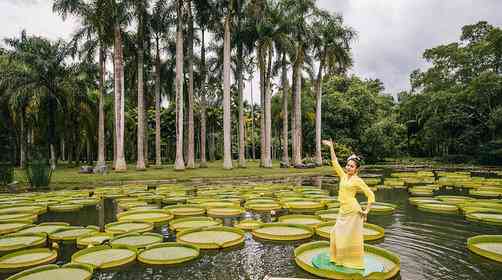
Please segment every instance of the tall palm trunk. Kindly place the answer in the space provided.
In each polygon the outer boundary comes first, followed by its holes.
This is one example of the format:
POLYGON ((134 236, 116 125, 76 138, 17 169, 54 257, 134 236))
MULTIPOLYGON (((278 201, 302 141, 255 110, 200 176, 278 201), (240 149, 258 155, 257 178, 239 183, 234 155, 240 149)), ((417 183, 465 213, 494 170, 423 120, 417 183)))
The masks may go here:
POLYGON ((183 156, 183 5, 183 0, 177 0, 177 18, 176 51, 176 82, 175 80, 176 88, 176 151, 175 170, 184 170, 185 166, 183 156))
POLYGON ((145 164, 145 153, 144 149, 145 145, 144 141, 145 139, 145 120, 144 95, 143 66, 144 60, 143 31, 143 18, 140 10, 139 14, 138 29, 138 62, 137 67, 138 71, 137 75, 138 81, 137 80, 138 92, 137 91, 138 99, 138 107, 137 113, 138 117, 137 132, 137 160, 136 169, 142 171, 146 169, 145 164))
POLYGON ((272 167, 271 152, 271 141, 272 137, 271 124, 271 74, 272 68, 271 70, 272 58, 272 50, 270 45, 267 52, 267 57, 268 61, 267 64, 267 68, 265 84, 265 94, 264 98, 265 112, 265 148, 264 163, 263 167, 270 168, 272 167))
POLYGON ((223 169, 232 169, 231 146, 231 122, 230 99, 230 15, 225 16, 224 35, 224 43, 223 66, 223 122, 224 144, 224 156, 223 169))
POLYGON ((282 140, 283 147, 282 162, 287 166, 289 166, 289 157, 288 134, 288 98, 289 86, 287 76, 286 53, 284 53, 282 59, 282 81, 283 97, 282 102, 283 124, 283 132, 282 130, 283 142, 282 140))
POLYGON ((102 168, 106 166, 105 157, 105 133, 104 124, 105 120, 104 109, 104 98, 105 84, 106 62, 106 55, 104 46, 100 42, 99 56, 100 74, 99 91, 98 118, 98 157, 96 165, 97 168, 102 168))
POLYGON ((263 43, 260 42, 258 48, 258 59, 260 75, 260 105, 261 109, 260 126, 260 166, 263 167, 265 166, 265 152, 266 140, 267 134, 266 136, 265 119, 265 101, 266 81, 265 56, 264 48, 263 43))
POLYGON ((20 121, 20 135, 19 139, 20 145, 20 168, 25 168, 26 160, 26 139, 25 132, 24 117, 25 119, 24 112, 24 108, 23 110, 22 108, 23 112, 21 112, 20 121))
POLYGON ((206 80, 206 74, 205 47, 205 30, 203 27, 201 30, 201 75, 201 79, 203 83, 200 91, 201 95, 201 107, 200 124, 201 128, 200 135, 200 168, 207 168, 206 151, 206 138, 207 140, 206 131, 207 116, 206 113, 206 87, 207 89, 206 80))
POLYGON ((155 123, 156 127, 155 132, 155 142, 156 166, 159 167, 162 165, 161 152, 161 130, 160 125, 161 127, 160 116, 160 105, 161 101, 160 94, 160 69, 161 65, 160 58, 160 52, 159 39, 157 36, 156 41, 156 47, 155 82, 155 123))
POLYGON ((194 76, 193 61, 193 20, 191 6, 191 1, 187 1, 188 9, 187 7, 188 17, 188 72, 189 76, 188 87, 188 136, 187 159, 187 168, 195 168, 194 134, 194 127, 193 104, 194 76))
POLYGON ((115 56, 114 54, 115 77, 115 123, 117 152, 116 157, 115 171, 121 172, 127 170, 124 151, 124 119, 125 121, 124 112, 124 76, 123 55, 122 36, 120 27, 117 23, 114 29, 114 48, 115 56))
POLYGON ((316 142, 316 151, 315 160, 318 165, 322 165, 321 141, 322 136, 321 133, 322 103, 322 72, 324 67, 325 59, 324 54, 321 59, 316 83, 315 84, 316 106, 315 132, 316 142))
POLYGON ((298 164, 302 163, 301 148, 301 67, 303 63, 303 49, 300 45, 297 48, 297 56, 294 64, 293 75, 294 82, 293 93, 293 110, 294 108, 293 117, 293 131, 292 135, 293 145, 293 164, 298 164))
POLYGON ((243 78, 242 71, 243 52, 243 48, 242 43, 239 43, 237 50, 237 69, 238 93, 239 119, 239 167, 246 167, 245 150, 245 127, 244 115, 243 92, 243 78))
POLYGON ((252 159, 254 160, 256 159, 255 136, 255 120, 254 109, 253 90, 253 84, 254 80, 252 75, 251 80, 250 86, 251 92, 251 119, 252 125, 251 130, 252 148, 252 159))

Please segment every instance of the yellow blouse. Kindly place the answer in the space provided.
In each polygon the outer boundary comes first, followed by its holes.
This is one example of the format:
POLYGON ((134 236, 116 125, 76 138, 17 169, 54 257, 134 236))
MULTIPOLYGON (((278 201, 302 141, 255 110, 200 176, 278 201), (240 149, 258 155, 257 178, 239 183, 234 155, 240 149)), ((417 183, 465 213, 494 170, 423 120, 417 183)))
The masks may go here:
POLYGON ((339 212, 343 215, 361 211, 362 210, 355 196, 358 191, 362 191, 368 199, 368 203, 372 203, 375 202, 375 197, 373 193, 362 179, 356 175, 352 175, 349 179, 348 176, 338 162, 339 161, 332 161, 332 165, 336 173, 340 178, 339 191, 338 195, 338 199, 340 203, 340 208, 339 212))

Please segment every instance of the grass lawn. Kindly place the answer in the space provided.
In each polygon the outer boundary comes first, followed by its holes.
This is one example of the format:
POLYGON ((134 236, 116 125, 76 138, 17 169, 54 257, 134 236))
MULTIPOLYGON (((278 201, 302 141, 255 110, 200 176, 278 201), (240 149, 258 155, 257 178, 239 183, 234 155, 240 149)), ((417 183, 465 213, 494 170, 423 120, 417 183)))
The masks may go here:
MULTIPOLYGON (((165 166, 159 169, 152 166, 145 171, 136 171, 134 164, 128 165, 128 170, 125 172, 117 173, 112 170, 108 173, 103 175, 97 174, 79 174, 79 167, 69 167, 64 164, 59 165, 52 175, 51 186, 83 187, 88 186, 102 186, 108 184, 119 184, 134 181, 166 180, 173 179, 181 181, 197 178, 218 178, 241 177, 282 177, 288 175, 303 174, 307 175, 318 174, 327 175, 333 172, 330 166, 309 169, 283 168, 279 168, 279 162, 273 162, 273 168, 259 168, 259 161, 247 161, 248 168, 235 168, 231 170, 224 170, 222 167, 222 161, 210 162, 208 168, 187 169, 184 171, 175 171, 172 166, 165 166)), ((16 180, 25 186, 27 182, 24 170, 16 169, 15 174, 16 180)), ((237 161, 234 161, 234 166, 237 166, 237 161)))

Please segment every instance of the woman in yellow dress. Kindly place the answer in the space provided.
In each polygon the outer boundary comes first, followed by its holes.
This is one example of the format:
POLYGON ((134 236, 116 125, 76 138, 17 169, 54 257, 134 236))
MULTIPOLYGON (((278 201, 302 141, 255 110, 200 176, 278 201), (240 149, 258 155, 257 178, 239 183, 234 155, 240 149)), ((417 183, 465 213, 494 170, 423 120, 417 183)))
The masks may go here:
POLYGON ((334 227, 330 234, 330 259, 338 265, 356 269, 364 269, 364 251, 363 224, 375 200, 374 194, 365 183, 358 175, 360 164, 360 158, 354 155, 349 157, 344 171, 338 162, 334 149, 332 141, 324 140, 323 144, 327 145, 330 149, 333 168, 340 179, 338 198, 340 205, 339 214, 334 227), (366 196, 368 200, 366 210, 362 209, 355 197, 356 193, 362 191, 366 196))

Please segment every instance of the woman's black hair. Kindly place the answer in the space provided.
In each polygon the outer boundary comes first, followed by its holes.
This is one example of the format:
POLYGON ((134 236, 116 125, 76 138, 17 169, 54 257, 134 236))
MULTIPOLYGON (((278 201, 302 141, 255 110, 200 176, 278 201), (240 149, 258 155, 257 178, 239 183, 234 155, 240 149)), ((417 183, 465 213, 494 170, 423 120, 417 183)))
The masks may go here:
POLYGON ((361 164, 361 158, 358 156, 354 154, 352 155, 347 158, 347 162, 351 160, 355 162, 357 168, 359 168, 361 164))

